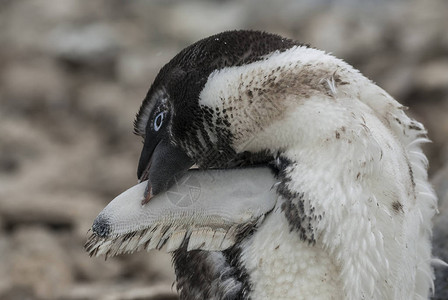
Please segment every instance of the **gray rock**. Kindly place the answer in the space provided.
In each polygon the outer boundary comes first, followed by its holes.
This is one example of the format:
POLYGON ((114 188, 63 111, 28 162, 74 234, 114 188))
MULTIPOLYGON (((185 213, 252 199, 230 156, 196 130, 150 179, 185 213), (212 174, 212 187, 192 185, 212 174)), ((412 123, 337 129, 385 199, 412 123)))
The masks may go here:
POLYGON ((11 288, 12 284, 11 278, 9 272, 9 254, 11 247, 11 243, 10 238, 6 237, 6 235, 2 232, 0 232, 0 297, 6 293, 11 288))
POLYGON ((421 66, 421 67, 415 75, 414 83, 423 89, 432 90, 448 90, 448 58, 442 59, 434 60, 421 66))
POLYGON ((70 62, 83 65, 99 65, 104 67, 108 64, 113 63, 117 53, 119 45, 118 41, 114 33, 109 26, 99 23, 84 25, 61 25, 55 28, 50 34, 47 43, 48 51, 57 57, 70 62))
POLYGON ((14 231, 12 237, 11 248, 8 254, 8 268, 12 289, 25 288, 31 289, 38 298, 47 299, 54 299, 59 294, 71 285, 74 279, 71 270, 69 262, 70 260, 65 251, 57 240, 56 237, 47 230, 39 226, 22 227, 14 231))
POLYGON ((19 114, 27 113, 32 114, 44 110, 57 110, 63 106, 69 106, 68 88, 69 84, 63 70, 55 62, 48 59, 31 59, 21 62, 14 61, 7 64, 3 69, 0 76, 0 80, 2 87, 2 93, 5 98, 3 99, 5 107, 10 113, 19 114))
POLYGON ((91 222, 100 210, 102 206, 100 203, 93 201, 86 196, 77 198, 62 194, 58 197, 54 195, 44 194, 36 195, 31 194, 13 198, 6 196, 1 197, 0 204, 0 214, 6 227, 17 228, 23 225, 36 225, 40 224, 52 228, 72 231, 81 243, 85 237, 87 230, 91 227, 91 222))
POLYGON ((207 36, 223 31, 238 28, 244 28, 245 22, 247 18, 246 11, 247 7, 238 2, 229 1, 217 4, 201 1, 190 1, 188 2, 180 2, 169 10, 166 17, 172 20, 182 20, 182 27, 176 22, 170 22, 166 23, 166 29, 168 34, 180 40, 191 41, 195 41, 207 36))
POLYGON ((68 262, 75 277, 78 281, 87 282, 98 282, 113 281, 114 279, 122 277, 124 273, 123 270, 127 262, 126 260, 118 259, 111 259, 106 261, 101 258, 92 258, 87 255, 83 247, 83 242, 78 239, 73 239, 71 235, 67 235, 62 243, 61 243, 66 250, 70 259, 68 262))
POLYGON ((151 287, 146 287, 140 283, 139 285, 135 284, 118 283, 113 285, 98 284, 94 285, 77 285, 67 291, 64 295, 60 297, 60 300, 144 300, 175 300, 179 298, 173 290, 170 285, 155 285, 151 287))
MULTIPOLYGON (((435 216, 434 220, 433 237, 433 255, 438 258, 448 263, 448 164, 444 164, 446 165, 437 173, 432 181, 439 200, 439 214, 435 216)), ((436 278, 435 285, 435 296, 432 298, 439 300, 448 299, 448 266, 443 266, 439 265, 435 267, 435 274, 436 278)))
POLYGON ((148 89, 147 84, 154 79, 155 76, 160 69, 165 64, 177 53, 171 49, 167 49, 158 45, 153 45, 152 49, 139 49, 122 53, 118 59, 117 66, 117 73, 119 80, 134 89, 143 88, 140 95, 136 94, 136 99, 141 99, 148 89))

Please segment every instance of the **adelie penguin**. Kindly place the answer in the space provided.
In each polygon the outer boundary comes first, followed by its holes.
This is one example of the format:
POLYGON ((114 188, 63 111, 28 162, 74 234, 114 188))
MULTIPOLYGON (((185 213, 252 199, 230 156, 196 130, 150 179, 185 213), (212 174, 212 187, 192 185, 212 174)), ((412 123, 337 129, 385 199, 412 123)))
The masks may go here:
POLYGON ((172 253, 180 299, 428 299, 433 288, 433 271, 431 265, 431 219, 437 209, 437 200, 427 180, 427 160, 419 145, 428 141, 424 127, 406 115, 403 107, 386 92, 345 62, 329 54, 277 35, 254 31, 228 31, 203 39, 184 49, 161 69, 145 98, 135 120, 135 133, 144 139, 138 170, 139 184, 120 195, 103 210, 94 222, 92 235, 86 245, 89 254, 110 256, 145 249, 164 249, 172 253), (195 164, 199 170, 189 170, 195 164))

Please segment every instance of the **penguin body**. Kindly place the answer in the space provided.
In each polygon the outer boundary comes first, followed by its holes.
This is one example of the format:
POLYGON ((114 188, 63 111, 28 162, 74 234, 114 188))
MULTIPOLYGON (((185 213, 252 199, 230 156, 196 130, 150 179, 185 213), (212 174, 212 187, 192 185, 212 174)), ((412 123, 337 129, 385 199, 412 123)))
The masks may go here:
POLYGON ((431 219, 437 208, 437 200, 427 180, 427 161, 419 145, 427 141, 424 126, 404 114, 404 108, 389 95, 345 62, 321 51, 272 34, 250 31, 234 31, 219 34, 200 41, 182 51, 162 69, 149 91, 135 120, 135 132, 145 139, 138 174, 140 181, 149 180, 144 203, 151 204, 151 198, 168 190, 173 184, 175 176, 185 174, 194 163, 204 170, 212 168, 231 168, 259 164, 269 165, 276 174, 275 190, 277 198, 273 210, 265 212, 264 220, 253 224, 235 239, 231 246, 216 252, 199 247, 194 250, 182 243, 173 254, 181 299, 428 299, 433 280, 431 262, 431 219))

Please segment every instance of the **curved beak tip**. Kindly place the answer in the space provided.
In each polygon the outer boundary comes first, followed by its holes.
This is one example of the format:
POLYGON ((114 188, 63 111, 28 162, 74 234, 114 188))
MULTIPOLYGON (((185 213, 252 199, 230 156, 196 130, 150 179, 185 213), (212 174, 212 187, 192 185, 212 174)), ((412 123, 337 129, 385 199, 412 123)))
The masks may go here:
POLYGON ((142 201, 141 202, 142 206, 143 206, 148 203, 153 196, 152 189, 149 183, 149 181, 144 192, 144 197, 142 201))

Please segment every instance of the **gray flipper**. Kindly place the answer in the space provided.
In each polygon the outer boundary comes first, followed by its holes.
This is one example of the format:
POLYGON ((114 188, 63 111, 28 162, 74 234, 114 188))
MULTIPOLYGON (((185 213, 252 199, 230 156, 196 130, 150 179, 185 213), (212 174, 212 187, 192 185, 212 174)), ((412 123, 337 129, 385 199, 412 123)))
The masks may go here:
POLYGON ((277 198, 274 186, 276 180, 271 170, 265 166, 239 169, 217 170, 190 170, 173 185, 169 190, 154 197, 145 205, 141 205, 146 185, 145 181, 127 190, 115 198, 96 218, 92 227, 92 233, 85 246, 86 250, 93 256, 105 255, 110 256, 142 250, 160 249, 164 247, 167 252, 175 251, 184 243, 188 243, 187 250, 195 250, 222 251, 232 246, 244 231, 261 221, 265 215, 274 208, 277 198))

